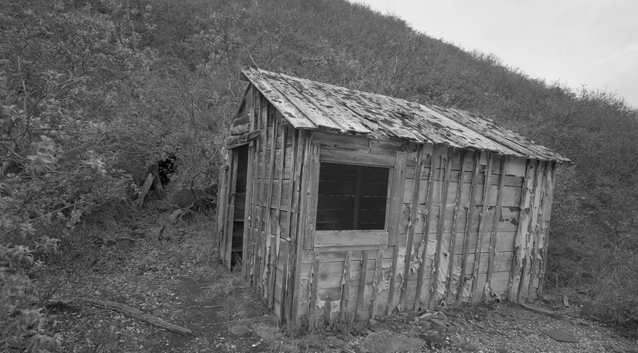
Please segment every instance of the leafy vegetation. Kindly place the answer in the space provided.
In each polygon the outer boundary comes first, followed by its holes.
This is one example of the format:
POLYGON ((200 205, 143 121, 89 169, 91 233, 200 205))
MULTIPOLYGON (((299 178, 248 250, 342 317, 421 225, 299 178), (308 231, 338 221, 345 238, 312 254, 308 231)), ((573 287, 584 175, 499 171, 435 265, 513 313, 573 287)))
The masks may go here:
POLYGON ((584 89, 577 91, 529 78, 518 69, 506 67, 495 56, 468 52, 413 30, 403 21, 342 0, 203 1, 135 0, 55 0, 6 0, 0 10, 0 272, 1 279, 0 320, 3 346, 33 350, 59 347, 61 337, 45 329, 43 314, 38 309, 56 292, 39 290, 32 283, 51 272, 50 265, 73 267, 74 256, 83 251, 71 244, 83 233, 77 229, 96 219, 90 214, 129 207, 126 198, 135 192, 148 164, 175 152, 180 159, 180 173, 173 180, 174 188, 212 185, 216 179, 225 127, 245 84, 238 80, 239 69, 251 66, 416 101, 461 108, 482 114, 570 158, 575 164, 560 167, 553 214, 547 282, 550 287, 579 292, 591 298, 591 315, 621 325, 638 325, 638 223, 638 113, 612 94, 584 89))

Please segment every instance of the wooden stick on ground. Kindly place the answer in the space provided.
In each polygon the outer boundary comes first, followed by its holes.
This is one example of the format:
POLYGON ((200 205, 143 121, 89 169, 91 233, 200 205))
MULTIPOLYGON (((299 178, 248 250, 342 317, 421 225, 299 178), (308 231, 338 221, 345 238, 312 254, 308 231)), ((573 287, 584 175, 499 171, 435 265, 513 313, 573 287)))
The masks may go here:
POLYGON ((150 172, 147 176, 145 183, 144 183, 137 200, 136 201, 136 206, 141 208, 144 202, 144 199, 154 181, 154 175, 150 172))
POLYGON ((156 317, 152 316, 132 307, 119 303, 111 301, 105 301, 96 299, 80 297, 79 300, 80 300, 96 306, 104 307, 111 310, 117 311, 126 315, 146 322, 154 326, 159 327, 184 336, 191 335, 192 331, 186 328, 174 325, 156 317))

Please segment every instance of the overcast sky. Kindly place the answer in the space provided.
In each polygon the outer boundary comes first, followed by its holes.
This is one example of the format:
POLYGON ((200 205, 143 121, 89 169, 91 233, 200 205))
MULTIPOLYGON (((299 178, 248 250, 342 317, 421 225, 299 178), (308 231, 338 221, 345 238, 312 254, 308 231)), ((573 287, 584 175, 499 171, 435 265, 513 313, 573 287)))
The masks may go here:
POLYGON ((634 107, 638 108, 638 0, 407 0, 350 0, 368 5, 374 10, 395 15, 405 20, 415 29, 435 38, 440 38, 467 50, 474 50, 498 56, 507 65, 518 69, 532 77, 544 79, 551 83, 556 82, 577 89, 584 85, 589 89, 598 89, 616 93, 634 107))

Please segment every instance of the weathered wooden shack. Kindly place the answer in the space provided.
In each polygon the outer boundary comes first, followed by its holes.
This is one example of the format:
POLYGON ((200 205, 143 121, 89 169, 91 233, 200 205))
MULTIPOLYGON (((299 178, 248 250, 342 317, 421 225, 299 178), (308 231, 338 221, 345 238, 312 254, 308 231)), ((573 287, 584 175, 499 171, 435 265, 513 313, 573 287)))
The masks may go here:
POLYGON ((241 73, 248 84, 226 139, 227 163, 222 169, 218 228, 219 252, 227 268, 240 263, 242 273, 273 308, 282 322, 294 327, 307 321, 310 327, 326 320, 362 320, 392 312, 431 309, 445 303, 477 302, 499 298, 519 302, 533 299, 542 294, 556 166, 568 160, 488 120, 465 111, 425 105, 251 68, 241 73))

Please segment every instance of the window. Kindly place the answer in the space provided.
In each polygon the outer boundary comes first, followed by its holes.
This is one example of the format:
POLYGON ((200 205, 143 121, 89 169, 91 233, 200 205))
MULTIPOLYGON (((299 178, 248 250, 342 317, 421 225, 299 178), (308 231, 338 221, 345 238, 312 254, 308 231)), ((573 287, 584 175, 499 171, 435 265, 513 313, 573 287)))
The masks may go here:
POLYGON ((318 190, 317 219, 316 230, 385 230, 386 209, 390 168, 363 166, 321 162, 318 190))

